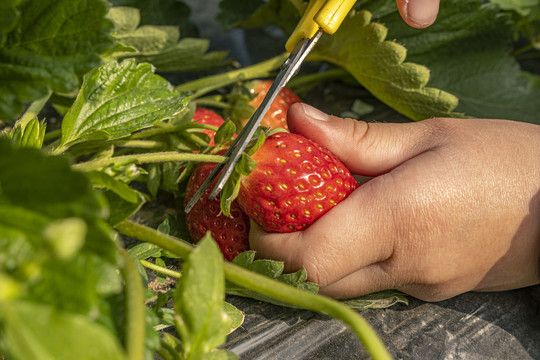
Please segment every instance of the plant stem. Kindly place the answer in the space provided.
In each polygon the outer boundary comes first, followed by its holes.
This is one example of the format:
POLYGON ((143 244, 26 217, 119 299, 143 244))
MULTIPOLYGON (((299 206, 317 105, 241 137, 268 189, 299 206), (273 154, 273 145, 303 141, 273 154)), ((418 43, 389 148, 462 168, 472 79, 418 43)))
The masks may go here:
POLYGON ((220 163, 225 162, 227 158, 223 156, 215 155, 195 154, 189 153, 167 152, 158 152, 154 153, 148 153, 128 155, 120 156, 109 158, 93 160, 86 162, 84 162, 73 165, 73 168, 83 171, 91 171, 98 170, 111 165, 125 163, 132 161, 139 164, 148 163, 166 162, 171 161, 188 161, 211 162, 220 163))
POLYGON ((229 263, 224 263, 224 269, 227 280, 245 288, 252 290, 273 298, 333 317, 340 320, 351 328, 362 342, 368 352, 373 359, 391 359, 391 356, 378 336, 366 321, 356 312, 337 301, 330 298, 300 290, 266 277, 229 263))
POLYGON ((53 130, 46 133, 44 137, 44 142, 48 142, 56 139, 60 137, 62 133, 62 130, 60 129, 55 129, 57 130, 53 130))
POLYGON ((128 139, 131 140, 136 140, 148 138, 153 136, 174 133, 178 133, 180 134, 191 129, 195 128, 204 129, 208 129, 216 131, 217 127, 205 124, 189 123, 190 124, 185 124, 174 126, 167 124, 162 124, 155 127, 132 134, 128 139))
POLYGON ((314 83, 330 80, 338 79, 350 76, 348 72, 341 68, 335 68, 330 70, 322 72, 304 75, 299 76, 292 78, 289 82, 287 86, 291 88, 300 87, 314 83))
POLYGON ((196 104, 199 106, 206 106, 218 108, 223 109, 231 109, 233 105, 224 102, 222 101, 216 100, 209 97, 205 97, 207 98, 200 98, 196 100, 196 104))
POLYGON ((119 248, 120 255, 122 256, 123 264, 122 272, 126 286, 127 315, 126 324, 126 349, 129 360, 143 360, 145 351, 145 330, 146 332, 145 317, 144 292, 140 274, 133 260, 124 248, 119 248))
POLYGON ((157 127, 157 126, 152 128, 140 131, 131 135, 129 138, 133 140, 147 138, 152 136, 171 133, 183 131, 186 127, 186 125, 181 125, 175 126, 167 125, 169 126, 157 127))
POLYGON ((39 99, 32 102, 26 111, 19 120, 22 129, 24 129, 30 120, 34 119, 39 113, 45 105, 49 99, 52 94, 52 90, 48 90, 50 91, 43 97, 39 99))
POLYGON ((163 148, 166 146, 163 142, 159 141, 149 140, 117 140, 112 142, 113 145, 121 147, 139 148, 152 149, 156 149, 163 148))
MULTIPOLYGON (((288 303, 331 316, 340 320, 350 327, 360 339, 373 359, 391 359, 390 355, 377 335, 370 326, 359 314, 335 300, 319 295, 306 292, 248 270, 228 262, 224 262, 224 268, 226 279, 240 286, 288 303)), ((154 229, 126 220, 115 226, 120 233, 139 240, 151 243, 161 247, 185 259, 193 249, 193 245, 174 237, 161 233, 154 229)))
POLYGON ((288 56, 288 54, 284 53, 263 62, 240 69, 199 79, 179 85, 174 89, 177 91, 187 91, 194 92, 193 99, 220 88, 234 83, 238 81, 270 76, 272 72, 279 68, 288 56))
POLYGON ((170 251, 181 258, 186 259, 189 254, 194 250, 194 246, 190 243, 184 240, 162 233, 157 230, 129 220, 125 220, 115 226, 115 229, 121 234, 146 242, 153 244, 170 251))
POLYGON ((149 269, 168 276, 178 279, 183 275, 179 272, 162 267, 148 261, 144 260, 140 260, 141 264, 145 267, 149 269))

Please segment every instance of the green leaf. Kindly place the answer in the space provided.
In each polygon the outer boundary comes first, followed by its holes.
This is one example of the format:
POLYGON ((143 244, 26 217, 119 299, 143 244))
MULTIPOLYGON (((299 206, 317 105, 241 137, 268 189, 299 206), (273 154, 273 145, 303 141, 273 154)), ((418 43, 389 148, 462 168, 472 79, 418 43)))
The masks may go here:
POLYGON ((140 10, 134 7, 120 6, 115 6, 110 9, 106 17, 114 23, 114 29, 115 33, 127 33, 132 32, 136 30, 140 23, 140 17, 141 15, 140 10))
POLYGON ((16 122, 14 127, 9 134, 17 147, 29 147, 39 149, 41 149, 44 139, 45 132, 46 128, 44 121, 41 122, 36 118, 30 120, 27 124, 22 124, 20 120, 16 122))
POLYGON ((227 350, 214 350, 212 351, 207 353, 201 358, 204 360, 237 360, 238 356, 232 352, 227 350))
POLYGON ((495 4, 486 4, 481 0, 448 0, 442 7, 436 22, 428 28, 421 31, 413 29, 403 24, 397 11, 380 19, 389 27, 389 37, 395 38, 408 49, 409 60, 428 66, 431 72, 430 85, 450 92, 459 98, 459 105, 455 110, 469 116, 491 118, 499 118, 540 123, 540 77, 522 71, 515 59, 511 57, 513 29, 511 19, 500 12, 495 4))
POLYGON ((108 212, 103 197, 92 189, 86 175, 72 170, 66 158, 58 156, 46 156, 39 150, 28 148, 14 149, 9 141, 0 138, 0 169, 9 169, 9 171, 0 171, 0 232, 3 236, 0 241, 0 269, 12 274, 25 288, 24 297, 53 305, 61 309, 84 313, 97 306, 99 297, 118 288, 100 287, 103 279, 111 280, 109 269, 116 263, 116 246, 111 235, 111 230, 106 224, 105 220, 108 212))
MULTIPOLYGON (((250 156, 251 156, 263 145, 265 141, 267 136, 270 136, 260 128, 258 129, 259 133, 260 134, 255 133, 254 137, 255 141, 251 144, 249 144, 246 150, 246 154, 250 156)), ((256 165, 257 164, 252 164, 253 168, 254 169, 256 165)), ((272 129, 269 131, 273 131, 276 129, 272 129)), ((280 131, 275 131, 278 132, 280 131)))
POLYGON ((140 210, 144 203, 144 200, 142 196, 139 196, 135 202, 128 201, 116 192, 110 190, 106 190, 103 194, 107 200, 110 210, 110 214, 108 219, 108 223, 113 226, 129 218, 140 210))
POLYGON ((87 231, 86 223, 81 218, 67 218, 65 219, 57 220, 51 223, 44 229, 43 234, 45 238, 51 246, 57 257, 63 260, 70 260, 77 254, 84 244, 87 231))
POLYGON ((57 153, 65 151, 69 146, 86 141, 101 139, 118 139, 129 135, 135 131, 149 127, 159 121, 171 117, 185 106, 188 101, 186 94, 174 92, 168 82, 160 76, 153 74, 151 64, 137 64, 132 60, 127 60, 121 63, 112 61, 90 72, 86 75, 81 89, 74 104, 64 118, 62 125, 62 138, 60 147, 56 149, 57 153))
POLYGON ((28 148, 14 149, 9 142, 0 140, 0 169, 9 169, 9 171, 0 171, 1 204, 9 204, 30 210, 57 219, 76 215, 89 218, 91 217, 103 219, 107 214, 107 210, 104 206, 103 199, 93 192, 89 181, 84 174, 72 170, 66 157, 58 156, 47 156, 35 149, 28 148))
POLYGON ((161 189, 169 192, 175 194, 178 192, 178 186, 177 182, 181 168, 181 164, 177 162, 163 162, 161 165, 161 189))
POLYGON ((21 287, 19 282, 14 279, 10 276, 0 271, 0 302, 7 300, 11 300, 15 299, 20 296, 21 291, 21 287))
POLYGON ((142 195, 136 190, 132 188, 125 183, 103 172, 99 171, 91 171, 86 174, 92 182, 93 186, 96 188, 109 190, 115 193, 123 199, 131 203, 140 203, 142 195))
MULTIPOLYGON (((158 257, 158 258, 155 259, 155 265, 159 266, 163 268, 167 268, 167 266, 163 259, 158 257)), ((167 276, 161 273, 156 273, 157 278, 160 283, 165 283, 167 276)))
POLYGON ((386 290, 351 299, 344 300, 343 303, 352 308, 356 310, 363 310, 373 308, 378 309, 387 308, 400 303, 404 304, 408 304, 407 297, 402 293, 398 291, 394 290, 386 290))
POLYGON ((128 250, 128 253, 135 258, 139 260, 143 260, 152 257, 157 257, 161 256, 162 249, 156 245, 144 242, 136 245, 132 247, 128 250))
POLYGON ((40 359, 47 360, 76 358, 81 360, 108 359, 115 360, 125 359, 125 355, 116 337, 104 327, 85 316, 55 311, 52 307, 26 302, 2 302, 0 308, 1 327, 0 332, 2 339, 10 358, 19 359, 40 359))
POLYGON ((403 114, 415 120, 419 120, 435 116, 459 116, 453 112, 457 104, 457 97, 433 87, 427 87, 430 76, 429 68, 409 62, 405 62, 406 55, 406 48, 393 41, 386 40, 388 29, 381 24, 371 22, 371 14, 365 10, 349 16, 343 23, 338 31, 333 36, 323 36, 308 58, 312 61, 326 61, 339 66, 350 72, 353 77, 379 99, 403 114))
POLYGON ((112 7, 108 15, 115 25, 115 38, 121 44, 128 47, 128 51, 121 50, 108 55, 118 59, 134 59, 138 62, 151 62, 160 72, 185 71, 202 71, 222 67, 230 62, 223 60, 228 52, 221 51, 207 52, 209 47, 209 41, 205 39, 186 37, 180 40, 180 30, 174 26, 163 26, 146 25, 138 27, 139 23, 139 14, 137 10, 129 7, 112 7))
POLYGON ((214 139, 214 143, 217 145, 221 145, 228 141, 232 138, 236 131, 236 127, 232 121, 227 121, 221 125, 215 134, 214 139))
MULTIPOLYGON (((283 262, 268 260, 255 260, 255 251, 246 251, 239 254, 232 262, 236 265, 285 283, 296 288, 313 293, 318 293, 318 286, 313 283, 307 282, 307 274, 304 267, 296 272, 287 274, 283 274, 284 265, 283 262)), ((258 293, 241 287, 228 282, 226 290, 228 294, 248 297, 282 306, 292 306, 288 303, 282 302, 276 299, 265 296, 258 293)))
POLYGON ((146 0, 114 0, 110 2, 116 6, 120 6, 137 8, 140 15, 140 21, 142 25, 171 25, 179 27, 182 34, 186 36, 198 36, 198 31, 195 25, 190 20, 191 9, 183 1, 175 0, 154 0, 150 1, 146 0))
POLYGON ((209 40, 197 38, 184 38, 172 46, 154 51, 143 51, 136 53, 130 53, 118 56, 119 59, 134 58, 138 63, 147 62, 152 63, 160 72, 180 72, 178 71, 191 72, 206 71, 221 68, 230 63, 225 58, 228 53, 224 51, 216 51, 208 52, 210 44, 209 40))
MULTIPOLYGON (((239 193, 241 178, 248 175, 256 168, 257 164, 246 152, 243 152, 231 175, 227 180, 220 195, 220 206, 221 210, 225 216, 230 216, 230 210, 232 202, 236 199, 239 193)), ((260 142, 261 137, 257 137, 256 145, 260 142)))
POLYGON ((229 329, 227 317, 223 309, 225 282, 223 270, 223 259, 219 248, 211 236, 207 235, 199 242, 197 247, 187 259, 183 267, 183 274, 178 284, 174 300, 174 304, 177 315, 177 329, 183 341, 185 359, 198 359, 204 354, 223 344, 229 329))
POLYGON ((226 182, 222 191, 220 195, 220 206, 222 213, 226 216, 230 216, 230 211, 232 203, 237 197, 239 193, 240 187, 240 180, 243 174, 250 173, 246 170, 252 165, 251 171, 257 163, 253 161, 250 157, 243 153, 241 157, 229 178, 226 182), (255 164, 253 167, 253 162, 255 164))
POLYGON ((530 14, 534 11, 538 11, 538 7, 540 7, 540 0, 490 0, 491 2, 500 5, 501 9, 508 10, 512 10, 523 16, 526 16, 530 14))
POLYGON ((100 0, 33 0, 23 1, 15 9, 16 1, 10 0, 0 8, 0 62, 0 119, 13 120, 23 111, 23 103, 43 97, 51 90, 61 93, 70 93, 77 89, 80 83, 79 79, 86 72, 100 63, 99 54, 113 45, 110 33, 112 25, 105 17, 107 10, 107 2, 100 0))
POLYGON ((241 311, 237 308, 231 304, 227 302, 224 302, 224 310, 226 313, 229 320, 229 330, 228 332, 229 334, 233 332, 243 324, 245 316, 245 313, 241 311))
POLYGON ((5 0, 0 3, 0 47, 2 46, 5 40, 5 34, 14 28, 18 20, 20 15, 17 6, 23 0, 5 0))
POLYGON ((104 172, 100 171, 93 171, 86 173, 91 180, 95 188, 104 190, 103 193, 109 205, 110 212, 108 220, 109 224, 114 225, 128 218, 139 210, 145 202, 142 194, 129 186, 124 182, 111 176, 104 172))
POLYGON ((161 167, 159 163, 152 163, 148 165, 147 188, 151 196, 155 198, 158 192, 159 188, 161 184, 161 167))

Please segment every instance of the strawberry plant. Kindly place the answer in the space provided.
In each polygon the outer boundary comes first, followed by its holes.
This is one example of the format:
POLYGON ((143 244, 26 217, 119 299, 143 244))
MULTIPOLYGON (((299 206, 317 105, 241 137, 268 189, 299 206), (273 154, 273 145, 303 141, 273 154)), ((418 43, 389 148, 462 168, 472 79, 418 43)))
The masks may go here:
MULTIPOLYGON (((190 236, 197 220, 185 217, 181 206, 192 191, 187 179, 193 174, 206 173, 213 164, 227 161, 217 150, 227 147, 252 106, 229 100, 253 80, 272 79, 287 55, 276 53, 248 66, 241 66, 224 51, 209 51, 210 40, 196 37, 184 3, 161 0, 159 8, 138 0, 13 0, 0 2, 0 358, 19 359, 93 358, 116 359, 154 359, 235 358, 222 348, 228 334, 242 324, 243 314, 227 302, 226 294, 250 297, 279 305, 309 309, 338 318, 351 328, 374 358, 389 357, 386 348, 355 310, 407 301, 401 294, 390 292, 340 302, 317 295, 317 285, 307 282, 307 272, 283 273, 283 263, 255 259, 255 254, 244 245, 234 249, 228 261, 223 261, 218 232, 190 236), (201 122, 195 109, 205 107, 225 118, 223 124, 201 122), (156 283, 169 287, 161 292, 156 283)), ((443 3, 437 24, 422 32, 402 25, 393 1, 383 1, 360 1, 336 35, 323 37, 308 59, 308 69, 290 83, 291 89, 309 99, 307 90, 326 80, 360 87, 414 121, 433 116, 494 116, 539 123, 539 76, 524 71, 518 65, 538 55, 538 15, 532 1, 449 0, 443 3)), ((217 18, 227 27, 279 26, 287 35, 299 18, 305 4, 295 0, 252 1, 248 7, 242 1, 222 0, 217 18)), ((300 171, 284 166, 264 168, 265 159, 276 159, 263 149, 280 138, 261 130, 253 148, 244 154, 235 177, 245 179, 227 185, 219 204, 222 214, 208 215, 218 219, 236 211, 232 195, 253 193, 252 185, 276 186, 256 179, 265 171, 300 171)), ((319 196, 317 190, 306 193, 305 215, 323 212, 339 200, 328 194, 328 203, 306 201, 319 196)), ((346 193, 355 188, 348 176, 339 175, 346 193)), ((245 199, 244 210, 252 215, 258 204, 245 199)), ((332 176, 341 165, 328 163, 327 175, 332 176)), ((305 218, 297 224, 283 223, 280 227, 304 228, 305 218)), ((291 212, 278 213, 281 218, 293 217, 291 212)), ((313 144, 312 153, 322 151, 313 144)))

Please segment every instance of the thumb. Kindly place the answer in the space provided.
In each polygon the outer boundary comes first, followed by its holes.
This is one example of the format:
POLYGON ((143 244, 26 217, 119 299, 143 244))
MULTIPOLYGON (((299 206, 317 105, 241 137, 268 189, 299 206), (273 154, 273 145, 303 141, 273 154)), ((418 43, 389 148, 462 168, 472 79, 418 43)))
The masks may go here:
POLYGON ((425 28, 433 24, 437 16, 439 9, 439 0, 396 0, 399 11, 402 17, 407 24, 415 28, 425 28))
POLYGON ((327 148, 344 163, 352 173, 370 176, 376 176, 387 172, 419 154, 428 150, 434 146, 436 141, 435 128, 427 121, 412 123, 368 123, 351 119, 345 119, 328 115, 309 105, 297 103, 291 106, 288 113, 288 125, 291 132, 298 133, 327 148))

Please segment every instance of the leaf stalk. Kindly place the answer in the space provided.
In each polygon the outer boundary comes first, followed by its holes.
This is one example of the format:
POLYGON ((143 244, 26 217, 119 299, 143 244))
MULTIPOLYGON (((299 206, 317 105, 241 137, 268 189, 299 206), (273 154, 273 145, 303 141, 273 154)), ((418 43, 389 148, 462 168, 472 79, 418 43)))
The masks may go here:
MULTIPOLYGON (((226 279, 240 286, 300 307, 331 316, 340 320, 351 328, 362 342, 373 359, 392 359, 390 355, 376 333, 365 320, 359 314, 337 301, 323 296, 306 292, 289 286, 285 284, 248 270, 228 262, 224 262, 224 268, 226 279)), ((180 239, 161 233, 156 230, 128 220, 116 225, 116 230, 124 235, 159 246, 185 259, 193 251, 194 246, 180 239)))
POLYGON ((216 155, 196 154, 190 153, 168 152, 157 152, 155 153, 149 153, 126 155, 108 158, 93 160, 72 165, 74 169, 87 172, 102 169, 108 166, 124 163, 131 161, 138 163, 136 164, 153 163, 176 161, 189 161, 224 163, 228 159, 224 156, 216 155))
POLYGON ((126 349, 129 360, 143 360, 145 351, 145 333, 146 329, 145 322, 145 316, 144 293, 141 277, 135 263, 126 250, 122 248, 117 248, 123 260, 122 274, 126 285, 127 316, 126 323, 126 349))

